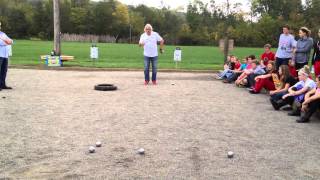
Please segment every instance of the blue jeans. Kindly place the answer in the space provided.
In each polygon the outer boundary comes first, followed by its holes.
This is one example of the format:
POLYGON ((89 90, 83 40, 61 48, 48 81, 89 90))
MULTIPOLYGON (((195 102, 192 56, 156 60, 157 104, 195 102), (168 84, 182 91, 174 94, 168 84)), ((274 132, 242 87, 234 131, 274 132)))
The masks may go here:
POLYGON ((281 98, 289 92, 287 91, 285 92, 281 92, 271 95, 271 99, 276 102, 281 99, 283 99, 281 98))
POLYGON ((150 62, 152 65, 152 81, 156 81, 157 77, 157 68, 158 56, 154 57, 150 57, 144 56, 144 69, 145 81, 150 81, 149 71, 150 67, 150 62))
POLYGON ((222 78, 228 77, 227 78, 231 76, 232 72, 230 69, 227 69, 225 70, 218 75, 222 78), (231 74, 230 75, 230 73, 231 73, 231 74))
POLYGON ((0 88, 2 88, 6 86, 5 80, 6 80, 7 73, 8 67, 8 58, 4 58, 0 57, 0 88))

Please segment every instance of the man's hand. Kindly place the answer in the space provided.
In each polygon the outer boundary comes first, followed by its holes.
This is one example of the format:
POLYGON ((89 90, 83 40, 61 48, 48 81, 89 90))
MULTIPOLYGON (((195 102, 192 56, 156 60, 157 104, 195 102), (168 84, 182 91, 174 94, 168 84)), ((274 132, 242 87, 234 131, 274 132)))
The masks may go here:
POLYGON ((270 91, 269 94, 271 95, 273 95, 277 92, 275 91, 270 91))
POLYGON ((140 47, 144 47, 145 43, 144 42, 140 42, 139 45, 140 47))

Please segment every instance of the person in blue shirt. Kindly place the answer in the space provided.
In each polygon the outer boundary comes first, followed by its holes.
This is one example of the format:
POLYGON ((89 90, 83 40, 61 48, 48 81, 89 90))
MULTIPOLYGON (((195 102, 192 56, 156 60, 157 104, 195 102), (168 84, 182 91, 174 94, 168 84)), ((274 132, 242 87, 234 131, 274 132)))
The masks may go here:
POLYGON ((12 89, 12 88, 6 85, 6 79, 8 67, 8 63, 9 51, 7 47, 13 43, 12 39, 9 38, 5 33, 1 31, 1 21, 0 24, 0 91, 3 89, 12 89))

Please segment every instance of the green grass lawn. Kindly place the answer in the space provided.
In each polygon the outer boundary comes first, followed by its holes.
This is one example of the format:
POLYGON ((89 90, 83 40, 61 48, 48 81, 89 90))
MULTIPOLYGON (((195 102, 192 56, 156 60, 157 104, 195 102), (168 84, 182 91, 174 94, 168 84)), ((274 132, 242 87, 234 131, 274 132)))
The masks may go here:
MULTIPOLYGON (((113 44, 101 43, 97 44, 99 48, 99 59, 94 65, 89 56, 89 54, 91 43, 66 42, 62 42, 62 51, 64 55, 70 55, 75 56, 75 60, 69 62, 65 62, 64 66, 96 67, 101 68, 143 68, 143 49, 138 47, 136 44, 113 44)), ((182 52, 182 61, 178 66, 179 69, 194 70, 214 70, 221 69, 223 62, 223 54, 217 47, 201 46, 181 46, 182 52)), ((49 54, 53 47, 53 42, 48 41, 15 40, 13 47, 13 56, 11 59, 11 65, 35 65, 44 64, 44 61, 40 61, 40 55, 44 55, 49 54)), ((173 60, 173 53, 176 46, 166 46, 164 54, 159 56, 159 69, 175 69, 175 64, 173 60)), ((231 53, 241 58, 251 54, 258 56, 263 52, 263 48, 237 48, 231 53)))

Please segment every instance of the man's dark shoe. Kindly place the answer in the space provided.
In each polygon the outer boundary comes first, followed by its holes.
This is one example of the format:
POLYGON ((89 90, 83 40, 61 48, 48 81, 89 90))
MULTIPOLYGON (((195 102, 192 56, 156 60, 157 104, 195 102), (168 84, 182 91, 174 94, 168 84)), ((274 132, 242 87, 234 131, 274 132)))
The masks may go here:
POLYGON ((9 90, 13 88, 12 87, 6 86, 5 86, 0 89, 5 89, 9 90))
POLYGON ((278 105, 278 103, 274 101, 274 100, 270 98, 270 101, 272 105, 275 110, 279 110, 280 108, 278 105))
POLYGON ((224 80, 221 82, 226 83, 231 83, 231 82, 227 80, 224 80))
POLYGON ((287 114, 290 116, 300 116, 300 112, 296 111, 292 111, 287 114))
POLYGON ((310 120, 306 118, 302 117, 301 117, 295 121, 298 123, 308 123, 310 120))

